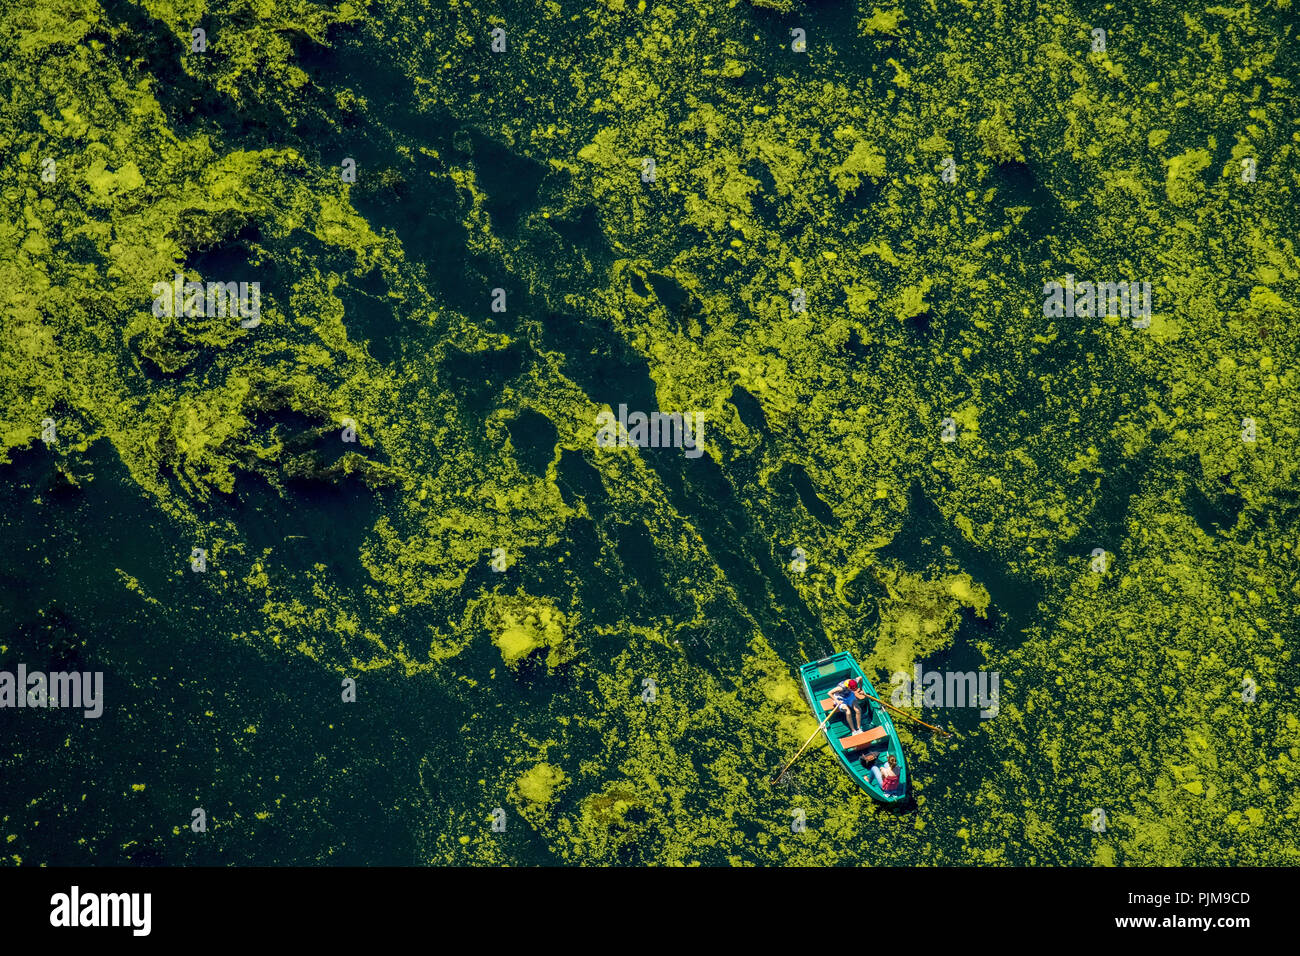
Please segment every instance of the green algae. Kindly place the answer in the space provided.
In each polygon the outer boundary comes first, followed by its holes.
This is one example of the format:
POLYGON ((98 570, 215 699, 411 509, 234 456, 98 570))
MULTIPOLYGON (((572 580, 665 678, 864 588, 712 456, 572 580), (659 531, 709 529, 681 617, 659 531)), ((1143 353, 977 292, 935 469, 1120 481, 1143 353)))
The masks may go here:
POLYGON ((493 628, 493 641, 500 649, 503 661, 507 666, 516 667, 535 651, 544 650, 547 668, 551 670, 573 659, 577 654, 570 632, 576 622, 568 622, 563 614, 553 608, 520 595, 512 599, 498 599, 487 613, 493 628))
POLYGON ((565 774, 558 768, 546 763, 539 763, 524 773, 516 780, 515 791, 519 799, 540 808, 550 804, 565 781, 565 774))
MULTIPOLYGON (((1 193, 0 462, 46 453, 75 471, 88 447, 110 445, 135 485, 178 524, 177 555, 200 535, 219 574, 204 581, 234 617, 224 637, 334 673, 438 677, 467 714, 460 742, 482 786, 444 788, 448 762, 429 756, 408 779, 422 861, 500 863, 532 851, 490 828, 490 809, 509 803, 549 860, 595 863, 1266 863, 1295 862, 1294 644, 1299 553, 1293 537, 1300 385, 1294 369, 1294 181, 1266 172, 1247 195, 1232 161, 1258 152, 1262 170, 1287 170, 1296 152, 1280 10, 1161 14, 1145 54, 1128 26, 1113 28, 1107 54, 1088 54, 1085 18, 1059 3, 1015 23, 1003 4, 858 9, 859 41, 822 30, 810 4, 808 56, 759 33, 794 3, 605 4, 568 19, 557 7, 509 25, 510 56, 486 61, 484 27, 502 12, 459 1, 438 9, 393 0, 369 5, 143 4, 191 84, 215 105, 211 123, 112 48, 135 30, 97 6, 6 11, 6 68, 16 80, 2 135, 21 172, 1 193), (887 815, 863 800, 824 752, 806 754, 781 792, 764 783, 817 724, 791 676, 800 661, 848 648, 881 677, 954 647, 965 607, 994 631, 980 641, 981 666, 1004 673, 1002 712, 959 750, 902 730, 919 791, 909 815, 887 815), (258 541, 240 501, 295 502, 303 484, 361 496, 346 563, 295 565, 292 540, 258 541), (706 409, 711 477, 639 450, 597 451, 594 414, 632 396, 663 409, 706 409), (261 327, 150 315, 147 289, 176 272, 207 280, 214 250, 267 277, 261 327), (1075 276, 1151 276, 1158 289, 1149 335, 1115 322, 1041 320, 1040 284, 1073 268, 1075 276), (469 256, 456 279, 437 276, 430 243, 392 212, 411 198, 443 197, 469 256), (318 92, 305 52, 362 43, 413 108, 405 117, 364 74, 343 72, 318 92), (498 200, 467 128, 546 169, 532 198, 498 200), (392 138, 388 169, 349 188, 337 176, 351 124, 392 138), (524 408, 551 423, 556 441, 536 468, 509 429, 524 408), (909 564, 880 554, 908 528, 917 486, 943 523, 919 532, 909 564), (1222 533, 1207 532, 1188 514, 1188 490, 1241 503, 1222 533), (995 581, 1044 593, 1011 628, 995 581), (631 276, 662 276, 687 293, 675 305, 637 292, 631 276), (487 290, 509 281, 512 311, 490 326, 487 290), (600 241, 580 248, 552 223, 591 221, 600 241), (779 475, 798 463, 815 498, 790 497, 779 475), (208 26, 210 55, 184 52, 195 24, 208 26), (1222 753, 1253 754, 1251 772, 1228 776, 1222 753), (1096 546, 1119 558, 1104 576, 1087 568, 1096 546), (740 387, 762 414, 748 425, 732 400, 740 387), (45 154, 59 158, 56 184, 36 175, 45 154), (961 179, 950 187, 937 170, 952 153, 961 179), (1088 829, 1091 807, 1107 810, 1107 833, 1088 829), (937 440, 945 416, 959 424, 955 443, 937 440), (1239 440, 1244 416, 1258 421, 1258 441, 1239 440), (57 419, 58 443, 40 442, 45 417, 57 419), (260 116, 263 130, 240 128, 235 110, 260 116), (656 156, 656 183, 639 179, 645 155, 656 156), (302 117, 329 132, 319 149, 302 117)), ((133 599, 161 608, 162 592, 122 572, 133 599)))

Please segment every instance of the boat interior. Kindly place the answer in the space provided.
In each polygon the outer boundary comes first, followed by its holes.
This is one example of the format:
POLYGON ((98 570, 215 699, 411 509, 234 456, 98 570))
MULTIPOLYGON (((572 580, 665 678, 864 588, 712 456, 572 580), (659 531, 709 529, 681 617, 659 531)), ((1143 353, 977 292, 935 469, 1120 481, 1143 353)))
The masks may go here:
MULTIPOLYGON (((868 699, 863 691, 859 689, 857 696, 861 711, 862 732, 855 734, 851 732, 847 717, 841 713, 832 718, 826 727, 827 735, 838 743, 848 756, 855 758, 863 758, 863 767, 869 767, 875 760, 884 758, 889 744, 887 731, 881 723, 879 705, 868 699)), ((823 714, 831 710, 834 705, 829 695, 831 689, 846 679, 858 676, 850 667, 837 667, 834 663, 821 666, 809 682, 810 688, 818 700, 823 714)))

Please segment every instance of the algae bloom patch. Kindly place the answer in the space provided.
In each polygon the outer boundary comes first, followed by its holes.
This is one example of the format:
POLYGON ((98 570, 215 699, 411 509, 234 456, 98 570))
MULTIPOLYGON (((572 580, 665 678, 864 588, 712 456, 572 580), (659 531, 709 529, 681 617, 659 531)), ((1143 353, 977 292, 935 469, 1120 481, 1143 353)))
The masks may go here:
POLYGON ((515 788, 520 798, 534 804, 543 805, 549 804, 553 800, 557 790, 563 786, 566 779, 562 769, 548 763, 540 763, 523 773, 516 781, 515 788))
POLYGON ((503 658, 507 664, 515 664, 542 645, 534 632, 523 626, 515 626, 509 628, 498 636, 496 642, 501 650, 503 658))
POLYGON ((542 605, 525 605, 519 607, 498 609, 493 642, 499 648, 505 665, 515 668, 536 652, 545 650, 547 669, 552 669, 572 659, 577 652, 569 636, 570 629, 563 614, 556 609, 542 605))

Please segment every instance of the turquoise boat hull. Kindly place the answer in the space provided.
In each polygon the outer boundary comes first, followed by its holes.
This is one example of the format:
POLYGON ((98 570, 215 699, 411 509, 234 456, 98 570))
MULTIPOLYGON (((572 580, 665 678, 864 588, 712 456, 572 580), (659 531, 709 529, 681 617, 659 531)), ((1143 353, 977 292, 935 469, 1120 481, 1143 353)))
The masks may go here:
MULTIPOLYGON (((843 715, 834 716, 826 725, 825 733, 832 749, 843 766, 859 785, 877 801, 890 804, 904 801, 908 792, 909 780, 903 752, 891 717, 887 710, 869 698, 862 702, 862 727, 867 731, 878 726, 886 733, 879 741, 861 749, 847 750, 842 741, 852 735, 843 715), (891 752, 895 756, 900 780, 896 790, 885 792, 876 782, 870 767, 883 763, 891 752)), ((848 678, 856 678, 860 683, 860 689, 874 697, 880 697, 850 653, 842 652, 801 666, 800 675, 805 693, 819 723, 826 716, 819 703, 828 697, 831 689, 848 678)))

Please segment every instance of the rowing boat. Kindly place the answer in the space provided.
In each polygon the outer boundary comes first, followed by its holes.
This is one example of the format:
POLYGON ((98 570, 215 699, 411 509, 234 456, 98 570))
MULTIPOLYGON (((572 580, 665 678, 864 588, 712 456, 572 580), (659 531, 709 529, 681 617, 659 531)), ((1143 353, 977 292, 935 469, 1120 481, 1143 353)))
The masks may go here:
POLYGON ((879 802, 896 803, 906 798, 908 779, 903 752, 892 720, 887 710, 866 696, 880 697, 850 653, 841 652, 801 666, 800 673, 805 693, 819 722, 832 707, 829 695, 832 688, 851 677, 859 681, 858 700, 862 710, 862 733, 852 735, 845 715, 837 714, 826 726, 825 733, 840 762, 860 786, 879 802), (899 779, 897 788, 884 791, 871 771, 872 766, 884 766, 890 753, 896 757, 899 779))

